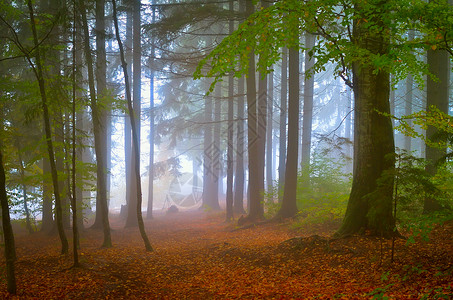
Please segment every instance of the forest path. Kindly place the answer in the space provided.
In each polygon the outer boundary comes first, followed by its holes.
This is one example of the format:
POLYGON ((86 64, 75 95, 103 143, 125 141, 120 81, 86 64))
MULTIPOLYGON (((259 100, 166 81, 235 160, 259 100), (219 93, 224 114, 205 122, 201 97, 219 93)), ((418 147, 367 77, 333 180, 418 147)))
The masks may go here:
MULTIPOLYGON (((328 241, 327 236, 333 234, 333 228, 306 226, 303 231, 290 230, 287 223, 280 224, 270 223, 247 229, 234 231, 235 223, 224 223, 225 214, 191 211, 172 214, 156 213, 154 219, 145 221, 146 229, 155 251, 146 252, 137 228, 124 228, 124 220, 114 215, 111 219, 113 248, 101 249, 102 230, 85 230, 81 235, 80 256, 83 268, 71 269, 72 255, 59 255, 60 247, 58 237, 39 233, 31 235, 20 232, 15 235, 18 257, 17 265, 18 299, 264 299, 355 299, 372 298, 372 293, 384 292, 392 298, 403 299, 412 298, 417 299, 425 295, 443 294, 453 296, 453 243, 451 238, 453 231, 453 223, 447 223, 434 231, 429 242, 406 245, 404 240, 396 240, 395 263, 390 264, 390 251, 391 241, 372 237, 358 236, 346 239, 328 241), (323 232, 325 237, 309 234, 323 232), (306 237, 293 238, 302 235, 306 237)), ((10 298, 6 293, 6 285, 3 281, 0 285, 0 298, 10 298)), ((0 268, 5 266, 2 258, 0 268)))

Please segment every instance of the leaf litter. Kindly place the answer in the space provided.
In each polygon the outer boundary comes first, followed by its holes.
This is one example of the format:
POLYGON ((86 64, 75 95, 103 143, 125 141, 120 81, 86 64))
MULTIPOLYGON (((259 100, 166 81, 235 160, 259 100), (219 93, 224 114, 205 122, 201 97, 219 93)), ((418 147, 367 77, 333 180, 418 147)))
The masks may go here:
MULTIPOLYGON (((72 255, 59 255, 60 247, 58 237, 40 233, 29 235, 25 233, 16 233, 17 261, 16 265, 17 295, 7 295, 4 275, 0 284, 0 298, 5 299, 315 299, 424 299, 453 299, 453 222, 447 222, 433 230, 428 242, 418 240, 411 245, 402 239, 396 239, 395 261, 391 264, 391 240, 368 236, 354 236, 342 239, 331 239, 335 228, 331 226, 311 228, 307 226, 298 230, 291 229, 288 223, 266 223, 240 230, 232 223, 224 223, 224 214, 195 211, 171 215, 157 214, 153 220, 145 221, 146 229, 155 251, 150 253, 145 250, 137 228, 124 228, 124 221, 114 215, 111 220, 114 248, 100 248, 102 231, 86 229, 81 233, 80 254, 81 268, 72 268, 72 255)), ((0 268, 4 273, 5 263, 2 257, 0 268)))

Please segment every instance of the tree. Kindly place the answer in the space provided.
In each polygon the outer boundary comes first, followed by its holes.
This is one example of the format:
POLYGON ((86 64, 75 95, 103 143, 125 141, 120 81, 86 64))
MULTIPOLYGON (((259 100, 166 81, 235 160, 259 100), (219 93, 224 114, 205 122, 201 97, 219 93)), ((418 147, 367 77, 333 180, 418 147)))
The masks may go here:
POLYGON ((105 131, 102 131, 103 122, 101 110, 103 110, 99 106, 96 94, 94 79, 93 63, 89 38, 89 31, 84 0, 80 0, 79 2, 82 20, 82 24, 84 35, 84 51, 88 72, 89 94, 92 117, 96 157, 97 165, 96 163, 97 196, 100 206, 102 221, 103 234, 104 238, 102 246, 107 248, 112 246, 109 220, 108 215, 106 184, 106 171, 105 142, 102 135, 103 133, 105 136, 105 131))
POLYGON ((47 101, 47 97, 40 51, 40 43, 38 39, 34 12, 31 0, 27 0, 27 5, 28 7, 33 38, 35 61, 35 65, 31 60, 29 53, 25 48, 16 41, 18 48, 26 55, 30 65, 38 81, 41 98, 45 128, 46 141, 50 164, 55 201, 55 207, 56 223, 62 247, 61 253, 64 254, 68 253, 68 242, 64 231, 63 222, 61 197, 59 188, 57 168, 55 161, 54 149, 52 141, 50 121, 49 111, 47 101))
MULTIPOLYGON (((434 77, 428 76, 427 83, 427 95, 426 109, 429 111, 434 107, 438 109, 442 112, 448 114, 449 108, 449 81, 450 73, 449 62, 450 58, 448 52, 444 50, 439 50, 430 48, 427 53, 427 62, 429 66, 429 71, 434 77)), ((427 162, 426 171, 433 176, 436 174, 438 165, 445 156, 447 152, 447 148, 437 148, 426 145, 426 150, 425 154, 427 162)), ((440 203, 433 197, 427 196, 424 203, 424 212, 428 213, 440 210, 442 207, 440 203)), ((434 140, 445 139, 439 130, 433 126, 428 126, 426 133, 427 139, 434 140)))
POLYGON ((288 70, 287 65, 288 61, 287 56, 288 50, 285 46, 282 49, 281 61, 282 59, 281 72, 281 95, 280 99, 279 138, 279 150, 278 179, 279 177, 278 186, 279 202, 283 201, 282 200, 284 183, 285 183, 285 174, 286 156, 287 118, 287 84, 288 84, 287 80, 288 70))
POLYGON ((201 77, 201 67, 208 62, 212 65, 206 76, 214 77, 213 86, 226 74, 233 71, 237 77, 250 71, 250 67, 254 65, 254 61, 250 59, 252 51, 260 53, 257 70, 267 70, 280 56, 279 47, 295 44, 291 29, 297 28, 301 31, 316 32, 322 37, 312 51, 315 60, 314 71, 323 70, 329 61, 335 64, 335 74, 343 79, 348 85, 353 86, 355 99, 354 154, 355 164, 352 188, 345 217, 338 234, 342 236, 365 231, 381 235, 393 235, 394 222, 391 210, 393 179, 380 176, 394 169, 394 148, 392 124, 389 117, 390 111, 389 98, 390 80, 389 73, 394 73, 396 79, 404 78, 409 70, 420 83, 427 72, 426 64, 411 51, 431 47, 438 47, 450 50, 450 45, 453 35, 450 31, 452 10, 446 3, 428 3, 417 1, 405 6, 399 1, 387 0, 375 0, 364 2, 345 2, 340 6, 336 3, 329 3, 319 0, 304 2, 292 0, 282 0, 269 7, 253 14, 237 31, 228 37, 201 62, 194 78, 201 77), (406 28, 415 28, 422 33, 416 42, 407 42, 406 28), (287 20, 292 13, 298 17, 287 20))
POLYGON ((289 50, 289 81, 288 122, 288 145, 286 157, 285 176, 285 181, 284 190, 281 208, 278 213, 278 217, 284 218, 296 216, 297 211, 296 193, 297 191, 297 170, 299 135, 299 64, 299 50, 295 47, 291 47, 289 50))
POLYGON ((310 53, 311 49, 315 46, 315 36, 309 33, 305 33, 305 46, 307 49, 305 55, 305 65, 304 88, 303 122, 302 129, 301 159, 302 165, 302 173, 304 177, 303 183, 307 188, 309 185, 309 173, 311 146, 312 127, 313 107, 314 79, 314 74, 310 74, 312 67, 313 69, 314 63, 313 58, 310 57, 310 53))
MULTIPOLYGON (((127 64, 125 60, 123 46, 120 37, 118 22, 116 5, 116 1, 112 0, 113 10, 113 17, 115 29, 115 33, 119 48, 120 52, 121 63, 124 75, 125 84, 126 90, 126 96, 128 107, 129 116, 131 120, 132 138, 134 152, 133 154, 135 165, 135 176, 137 196, 137 204, 136 209, 138 226, 140 231, 141 236, 144 242, 146 251, 154 251, 145 232, 141 209, 142 199, 140 173, 140 161, 138 143, 139 140, 135 120, 135 116, 132 104, 132 100, 127 69, 127 64)), ((131 209, 130 205, 128 209, 131 209)))
POLYGON ((2 213, 2 224, 3 232, 5 243, 5 253, 6 265, 7 289, 9 293, 14 294, 16 293, 15 266, 16 255, 14 237, 11 224, 10 217, 8 200, 6 190, 6 181, 5 172, 3 164, 3 156, 0 142, 0 201, 2 213))

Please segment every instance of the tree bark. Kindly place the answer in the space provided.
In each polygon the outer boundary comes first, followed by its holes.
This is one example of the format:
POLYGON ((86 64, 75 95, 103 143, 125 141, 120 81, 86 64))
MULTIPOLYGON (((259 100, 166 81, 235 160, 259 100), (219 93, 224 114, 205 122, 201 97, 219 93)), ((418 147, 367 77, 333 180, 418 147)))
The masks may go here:
POLYGON ((55 198, 55 207, 56 223, 62 247, 61 251, 62 255, 68 253, 68 241, 65 234, 63 225, 61 200, 58 182, 58 175, 56 166, 53 146, 51 134, 50 117, 47 102, 47 96, 45 88, 45 83, 43 75, 40 51, 40 45, 38 39, 33 8, 31 0, 28 0, 27 3, 29 11, 30 21, 33 37, 33 42, 35 47, 36 69, 29 58, 29 62, 32 67, 38 82, 41 97, 41 101, 43 112, 44 123, 45 127, 46 141, 49 159, 55 198))
MULTIPOLYGON (((302 147, 301 151, 302 173, 303 178, 302 183, 305 188, 309 188, 309 182, 310 178, 309 173, 311 150, 312 121, 313 111, 314 76, 314 74, 307 75, 311 70, 313 66, 315 61, 309 55, 309 50, 305 51, 305 62, 304 85, 304 95, 303 114, 302 137, 302 147)), ((305 47, 311 50, 315 45, 315 36, 307 32, 305 35, 305 47)))
MULTIPOLYGON (((386 171, 392 173, 394 166, 394 144, 392 124, 390 118, 380 113, 390 114, 389 94, 390 90, 390 77, 388 73, 382 70, 376 70, 373 66, 357 61, 353 63, 353 78, 355 109, 354 140, 354 168, 353 181, 346 213, 342 225, 337 233, 339 237, 367 231, 375 235, 388 236, 393 234, 394 222, 392 211, 393 185, 393 176, 384 175, 386 171)), ((374 53, 385 54, 388 49, 389 42, 384 32, 369 31, 367 26, 362 23, 355 21, 353 31, 354 40, 358 47, 374 53)), ((361 6, 357 3, 356 10, 358 14, 363 13, 361 6)), ((375 23, 380 24, 379 15, 375 15, 375 23)), ((385 1, 380 1, 379 6, 385 7, 385 1)), ((386 28, 381 23, 383 30, 386 28)))
POLYGON ((297 189, 297 167, 298 155, 299 133, 299 63, 299 50, 291 47, 289 50, 289 78, 288 129, 288 144, 286 166, 284 191, 281 208, 277 214, 277 217, 282 218, 294 217, 297 213, 297 203, 296 199, 297 189))
MULTIPOLYGON (((0 143, 0 199, 2 218, 2 225, 4 238, 5 248, 6 271, 7 287, 7 291, 11 294, 16 294, 15 264, 16 258, 16 254, 14 236, 11 224, 10 217, 8 200, 6 190, 6 179, 5 172, 3 164, 3 152, 1 148, 3 148, 1 141, 0 143)), ((4 127, 2 123, 0 126, 4 127)))
MULTIPOLYGON (((128 106, 128 110, 131 121, 132 137, 133 147, 134 151, 133 155, 135 164, 135 173, 137 197, 137 204, 136 208, 138 227, 145 246, 146 251, 154 251, 145 232, 141 209, 142 199, 142 195, 140 175, 140 164, 139 149, 138 145, 139 141, 138 134, 135 119, 135 115, 132 104, 132 100, 127 69, 127 64, 125 60, 123 46, 121 41, 120 36, 118 25, 117 13, 116 6, 116 1, 112 0, 113 10, 113 18, 115 26, 115 33, 118 44, 120 51, 120 55, 122 67, 124 73, 124 77, 126 90, 126 97, 128 106)), ((140 1, 136 1, 134 7, 136 13, 140 14, 140 1)))
POLYGON ((287 67, 288 59, 287 57, 288 53, 288 49, 283 47, 282 52, 281 82, 281 94, 279 128, 279 163, 278 172, 279 184, 278 186, 279 202, 281 202, 283 197, 283 190, 285 182, 286 165, 286 161, 287 131, 287 93, 288 77, 287 79, 288 65, 287 67))
MULTIPOLYGON (((430 111, 432 106, 447 114, 449 110, 449 82, 450 71, 449 64, 450 60, 449 53, 443 50, 436 50, 428 49, 427 60, 429 67, 429 72, 435 76, 439 81, 434 81, 428 75, 427 86, 427 111, 430 111)), ((433 176, 437 173, 438 166, 446 154, 447 149, 434 148, 426 145, 425 159, 427 160, 426 171, 433 176)), ((429 196, 425 197, 423 213, 429 213, 441 210, 442 206, 436 198, 429 196)), ((444 138, 439 136, 439 130, 432 126, 429 126, 426 131, 426 137, 430 140, 437 140, 444 138)))
MULTIPOLYGON (((258 133, 258 123, 257 104, 255 70, 255 55, 253 50, 249 55, 249 67, 246 80, 247 86, 247 110, 248 144, 248 157, 249 181, 248 179, 250 198, 250 204, 247 219, 252 222, 254 222, 263 218, 263 211, 262 200, 263 202, 262 189, 263 183, 259 180, 263 178, 262 170, 260 163, 260 143, 258 133)), ((252 0, 246 0, 246 14, 251 15, 254 9, 252 0)))
POLYGON ((84 35, 84 48, 85 58, 87 63, 88 75, 90 103, 92 115, 94 137, 96 158, 97 165, 96 169, 97 179, 97 198, 99 202, 101 211, 103 232, 104 238, 102 247, 110 247, 112 246, 107 204, 106 183, 105 146, 102 134, 105 134, 105 131, 102 131, 103 121, 101 112, 97 102, 95 86, 94 81, 93 60, 92 60, 86 11, 84 0, 79 1, 84 35))

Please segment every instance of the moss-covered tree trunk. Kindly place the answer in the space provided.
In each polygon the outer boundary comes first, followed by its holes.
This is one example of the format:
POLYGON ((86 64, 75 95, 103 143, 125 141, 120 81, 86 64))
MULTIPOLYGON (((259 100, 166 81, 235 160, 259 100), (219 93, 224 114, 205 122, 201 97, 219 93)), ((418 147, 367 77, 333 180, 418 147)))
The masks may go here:
MULTIPOLYGON (((384 175, 386 171, 392 171, 394 167, 394 140, 391 119, 381 113, 390 114, 390 105, 389 101, 390 85, 389 73, 383 70, 375 70, 374 66, 357 61, 353 65, 353 77, 355 108, 354 141, 354 166, 352 187, 346 213, 342 225, 337 234, 343 236, 368 231, 372 234, 388 236, 392 234, 394 226, 392 213, 393 177, 384 175)), ((359 47, 374 54, 382 55, 388 52, 389 41, 385 34, 385 27, 381 26, 379 31, 369 31, 366 22, 360 22, 355 21, 353 33, 355 43, 359 47)), ((379 14, 373 14, 374 22, 380 25, 379 14)), ((356 10, 358 14, 362 13, 360 5, 356 5, 356 10)), ((386 1, 381 1, 377 5, 383 8, 386 1)), ((357 20, 363 19, 367 17, 364 13, 357 20)))

